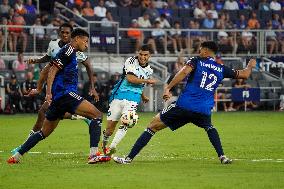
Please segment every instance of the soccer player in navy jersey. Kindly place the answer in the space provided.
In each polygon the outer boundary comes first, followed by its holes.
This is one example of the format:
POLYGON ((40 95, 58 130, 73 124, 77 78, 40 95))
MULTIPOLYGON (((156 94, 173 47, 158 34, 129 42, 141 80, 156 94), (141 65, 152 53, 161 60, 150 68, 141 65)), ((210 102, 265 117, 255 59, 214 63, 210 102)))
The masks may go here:
POLYGON ((218 157, 222 164, 228 164, 232 162, 232 160, 226 157, 223 151, 220 139, 216 129, 211 122, 211 110, 214 105, 214 94, 217 87, 224 78, 242 78, 246 79, 250 76, 252 69, 256 66, 256 61, 253 59, 250 60, 246 68, 242 70, 233 70, 221 64, 218 64, 215 60, 215 55, 218 49, 216 43, 212 41, 207 41, 202 43, 200 48, 199 57, 194 57, 188 60, 183 68, 178 72, 170 83, 165 87, 163 97, 167 101, 170 97, 170 89, 187 77, 187 83, 184 89, 180 95, 176 103, 171 104, 156 115, 148 127, 137 140, 126 158, 114 157, 114 161, 121 164, 129 164, 149 141, 155 133, 167 127, 168 127, 173 131, 189 123, 192 123, 197 126, 204 129, 207 133, 209 139, 214 148, 217 153, 218 157))
POLYGON ((44 139, 50 135, 57 126, 59 122, 66 112, 73 114, 77 114, 88 118, 92 120, 90 125, 97 125, 98 127, 98 122, 101 122, 102 114, 96 107, 89 102, 78 95, 77 87, 78 83, 78 64, 76 54, 77 50, 82 52, 87 49, 88 45, 89 34, 85 31, 81 29, 77 29, 72 32, 71 37, 71 42, 63 47, 52 61, 52 66, 49 71, 47 81, 46 100, 50 105, 46 114, 42 129, 29 137, 26 142, 22 145, 20 150, 6 161, 11 164, 19 163, 22 156, 32 148, 40 141, 44 139))
MULTIPOLYGON (((56 55, 60 50, 64 46, 71 41, 71 35, 73 28, 69 23, 63 23, 59 28, 59 39, 52 40, 50 41, 46 55, 38 59, 30 59, 26 62, 29 64, 34 64, 50 62, 56 55)), ((94 125, 90 125, 90 120, 84 117, 70 114, 71 113, 66 112, 63 118, 66 119, 71 119, 73 120, 78 119, 82 119, 87 122, 89 127, 90 143, 90 148, 89 159, 93 159, 97 160, 96 154, 99 154, 98 145, 100 136, 101 128, 94 125)), ((89 78, 91 84, 90 87, 89 94, 95 98, 95 102, 99 100, 99 96, 94 88, 93 79, 93 72, 91 67, 89 58, 82 52, 78 51, 76 53, 78 63, 82 63, 86 68, 89 78)), ((37 82, 37 88, 33 89, 29 92, 28 96, 33 96, 38 94, 42 92, 44 84, 45 83, 50 69, 52 65, 51 63, 45 66, 41 71, 39 80, 37 82)), ((32 129, 29 133, 28 137, 36 132, 41 130, 45 116, 46 111, 48 110, 49 104, 45 101, 39 110, 37 119, 32 129)), ((13 155, 18 152, 21 147, 21 145, 11 151, 13 155)), ((102 124, 98 122, 98 126, 102 124)))

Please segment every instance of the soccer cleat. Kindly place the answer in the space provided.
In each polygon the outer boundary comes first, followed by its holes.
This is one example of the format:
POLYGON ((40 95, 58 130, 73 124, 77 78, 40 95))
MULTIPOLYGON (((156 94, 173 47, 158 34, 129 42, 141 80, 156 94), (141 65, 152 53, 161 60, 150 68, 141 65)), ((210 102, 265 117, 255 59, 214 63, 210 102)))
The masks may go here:
POLYGON ((225 155, 220 156, 219 158, 221 162, 221 164, 231 164, 232 163, 232 159, 227 158, 225 155))
POLYGON ((111 160, 112 159, 108 156, 103 156, 99 155, 101 156, 93 156, 90 160, 89 158, 88 164, 94 164, 102 162, 107 162, 111 160))
POLYGON ((113 159, 116 163, 121 164, 130 164, 132 161, 133 160, 127 157, 125 158, 113 157, 113 159))
POLYGON ((103 154, 99 151, 97 152, 96 152, 95 156, 94 154, 90 154, 88 158, 88 160, 89 160, 95 157, 96 156, 101 156, 103 154))
POLYGON ((110 157, 114 154, 116 153, 116 148, 103 148, 103 149, 105 155, 110 157))
POLYGON ((17 147, 12 150, 11 149, 11 154, 14 155, 21 149, 21 145, 17 147))
POLYGON ((19 163, 19 159, 18 161, 14 156, 11 156, 7 161, 8 164, 18 164, 19 163))

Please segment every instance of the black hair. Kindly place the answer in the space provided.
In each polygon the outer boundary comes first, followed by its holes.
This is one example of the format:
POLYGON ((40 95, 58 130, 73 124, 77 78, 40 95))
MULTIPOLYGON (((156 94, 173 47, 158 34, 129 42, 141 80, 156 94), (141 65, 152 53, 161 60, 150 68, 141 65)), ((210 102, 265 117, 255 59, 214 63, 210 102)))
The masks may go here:
POLYGON ((71 34, 71 38, 75 38, 77 36, 82 36, 89 37, 89 33, 82 29, 78 28, 76 28, 71 34))
POLYGON ((64 24, 60 25, 59 30, 60 32, 62 28, 65 27, 70 28, 71 33, 73 30, 73 28, 71 24, 67 23, 62 23, 64 24))
POLYGON ((213 41, 206 41, 202 43, 201 46, 201 47, 210 49, 212 51, 216 54, 218 52, 218 48, 217 44, 213 41))
POLYGON ((140 49, 142 51, 150 51, 151 48, 150 48, 148 44, 145 44, 141 46, 140 49))

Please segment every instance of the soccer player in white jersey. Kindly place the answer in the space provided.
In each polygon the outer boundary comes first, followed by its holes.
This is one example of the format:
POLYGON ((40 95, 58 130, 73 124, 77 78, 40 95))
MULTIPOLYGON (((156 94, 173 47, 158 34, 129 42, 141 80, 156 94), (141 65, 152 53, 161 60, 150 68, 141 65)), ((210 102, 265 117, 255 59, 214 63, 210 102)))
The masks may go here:
POLYGON ((117 144, 122 140, 125 135, 127 131, 127 126, 121 125, 117 131, 111 145, 107 149, 107 144, 111 135, 112 135, 119 120, 122 114, 128 111, 136 111, 137 107, 141 100, 145 103, 149 101, 149 98, 143 94, 143 89, 146 84, 155 84, 156 80, 150 78, 153 72, 153 71, 148 62, 150 55, 150 50, 147 45, 143 45, 140 49, 137 56, 129 57, 125 62, 121 78, 118 82, 114 87, 110 96, 110 103, 107 118, 107 127, 103 134, 103 148, 105 155, 111 156, 115 151, 117 144))
MULTIPOLYGON (((27 62, 30 64, 44 63, 52 60, 63 46, 70 42, 71 38, 71 32, 73 31, 73 27, 69 24, 65 23, 59 27, 59 33, 60 39, 52 40, 50 41, 46 55, 38 59, 29 59, 27 62)), ((101 129, 100 127, 90 126, 90 120, 81 116, 76 115, 72 115, 69 113, 64 114, 64 119, 82 119, 87 122, 89 126, 90 142, 90 152, 89 159, 94 159, 94 156, 96 161, 103 161, 106 159, 104 158, 101 159, 97 158, 98 152, 98 145, 100 137, 101 129)), ((98 95, 94 88, 94 84, 92 75, 93 73, 87 56, 82 52, 77 51, 76 54, 78 63, 82 63, 86 68, 90 81, 91 85, 90 86, 90 93, 89 91, 90 96, 94 96, 95 100, 98 101, 99 99, 98 95)), ((48 102, 44 102, 39 111, 37 120, 33 128, 30 132, 29 136, 40 130, 42 127, 46 112, 49 106, 48 102)), ((52 66, 51 64, 47 64, 41 72, 40 77, 37 83, 37 89, 34 89, 28 94, 32 96, 38 94, 42 91, 44 82, 45 82, 49 71, 52 66)), ((20 146, 11 151, 14 154, 19 150, 21 146, 20 146)), ((97 121, 97 124, 101 126, 101 119, 97 121)))

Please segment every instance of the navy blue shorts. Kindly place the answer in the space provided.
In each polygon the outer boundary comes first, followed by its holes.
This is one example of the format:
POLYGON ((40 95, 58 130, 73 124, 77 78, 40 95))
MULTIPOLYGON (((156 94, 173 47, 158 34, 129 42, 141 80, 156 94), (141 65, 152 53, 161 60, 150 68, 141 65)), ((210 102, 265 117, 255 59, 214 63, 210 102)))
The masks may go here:
POLYGON ((53 100, 48 109, 46 113, 46 119, 50 121, 54 121, 58 119, 62 119, 65 113, 68 112, 72 114, 74 114, 77 108, 84 99, 84 98, 80 96, 73 92, 67 93, 69 94, 64 95, 58 99, 57 100, 53 100))
POLYGON ((163 123, 173 131, 187 124, 188 123, 192 123, 197 126, 203 128, 207 130, 212 127, 211 120, 211 115, 207 115, 194 112, 176 106, 176 104, 172 104, 160 111, 160 118, 163 123))

